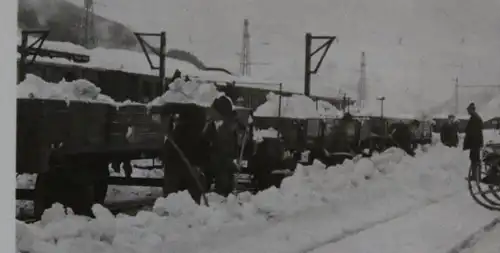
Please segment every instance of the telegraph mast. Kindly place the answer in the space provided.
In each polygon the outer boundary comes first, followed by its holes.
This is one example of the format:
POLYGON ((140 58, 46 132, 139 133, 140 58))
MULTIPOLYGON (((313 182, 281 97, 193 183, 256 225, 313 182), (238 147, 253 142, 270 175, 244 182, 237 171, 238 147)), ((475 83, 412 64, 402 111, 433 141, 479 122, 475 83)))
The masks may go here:
POLYGON ((82 22, 81 27, 83 31, 82 45, 87 48, 93 48, 98 45, 97 44, 97 37, 95 32, 94 11, 94 0, 85 0, 84 4, 85 12, 82 22))
POLYGON ((243 36, 242 45, 242 50, 240 54, 240 72, 242 76, 247 76, 251 74, 251 72, 250 65, 251 67, 250 58, 250 42, 249 23, 248 19, 245 19, 244 22, 243 36))
POLYGON ((360 78, 358 84, 358 104, 360 108, 363 108, 366 100, 366 74, 366 59, 365 52, 362 52, 361 56, 360 71, 360 78))

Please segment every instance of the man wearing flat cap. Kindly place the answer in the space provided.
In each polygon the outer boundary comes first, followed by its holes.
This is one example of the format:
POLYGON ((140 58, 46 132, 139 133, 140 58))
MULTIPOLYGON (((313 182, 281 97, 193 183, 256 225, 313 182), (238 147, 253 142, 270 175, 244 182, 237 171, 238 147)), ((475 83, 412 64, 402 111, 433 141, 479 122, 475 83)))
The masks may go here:
POLYGON ((470 118, 467 124, 465 131, 465 137, 463 147, 464 150, 469 150, 470 152, 469 158, 471 163, 470 165, 475 176, 476 170, 480 164, 480 150, 484 144, 483 135, 483 122, 480 116, 477 114, 475 104, 471 102, 467 108, 470 118))

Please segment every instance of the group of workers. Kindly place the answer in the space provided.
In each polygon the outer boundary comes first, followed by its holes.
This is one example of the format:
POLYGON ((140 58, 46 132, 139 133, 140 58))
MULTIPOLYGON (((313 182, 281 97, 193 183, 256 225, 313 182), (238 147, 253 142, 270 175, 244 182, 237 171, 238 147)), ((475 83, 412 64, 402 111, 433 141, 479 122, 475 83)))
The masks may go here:
MULTIPOLYGON (((468 107, 467 106, 467 111, 470 117, 465 128, 465 136, 463 144, 463 150, 469 150, 470 167, 475 175, 474 173, 481 164, 480 151, 484 144, 483 131, 483 122, 480 116, 476 111, 476 107, 474 103, 470 103, 468 107)), ((459 128, 454 115, 449 115, 448 120, 441 128, 440 135, 440 139, 443 144, 449 147, 458 147, 459 143, 459 128)))
MULTIPOLYGON (((196 109, 190 110, 180 113, 174 121, 169 137, 173 142, 166 141, 164 156, 165 163, 165 182, 164 191, 166 195, 181 190, 188 190, 195 201, 199 202, 203 191, 209 190, 211 185, 215 183, 215 192, 223 196, 229 195, 234 190, 234 175, 238 168, 234 161, 238 159, 241 146, 241 132, 250 132, 248 127, 238 121, 230 98, 223 96, 215 100, 208 111, 196 109), (187 167, 192 167, 190 171, 187 167)), ((347 113, 325 139, 323 149, 328 154, 346 152, 362 153, 361 149, 370 148, 371 144, 367 146, 366 140, 383 139, 391 144, 402 149, 411 156, 415 155, 416 144, 415 133, 421 123, 416 120, 406 123, 393 123, 385 134, 374 134, 377 125, 371 125, 359 122, 347 113)), ((483 121, 475 110, 475 106, 472 102, 467 108, 470 118, 466 127, 463 149, 470 151, 471 167, 476 167, 480 162, 480 150, 483 145, 483 121)), ((443 144, 449 147, 458 147, 459 141, 459 128, 454 115, 449 115, 448 120, 441 128, 440 139, 443 144)), ((332 161, 333 164, 341 163, 349 157, 343 157, 338 161, 332 161)), ((266 161, 265 157, 260 157, 259 160, 266 161)), ((252 144, 251 138, 247 144, 252 144)))

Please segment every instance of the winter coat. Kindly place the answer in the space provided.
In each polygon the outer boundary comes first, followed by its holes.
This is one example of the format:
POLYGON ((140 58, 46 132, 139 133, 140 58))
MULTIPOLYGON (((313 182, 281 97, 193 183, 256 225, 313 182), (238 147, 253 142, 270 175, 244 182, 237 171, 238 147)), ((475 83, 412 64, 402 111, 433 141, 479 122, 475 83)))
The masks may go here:
POLYGON ((238 144, 237 125, 235 121, 229 120, 225 120, 220 122, 209 122, 205 130, 204 135, 204 139, 208 142, 210 146, 209 151, 211 157, 215 156, 219 156, 226 157, 232 159, 236 159, 238 155, 238 144))
POLYGON ((463 147, 464 150, 473 149, 478 149, 483 146, 484 142, 483 137, 483 122, 479 115, 477 113, 473 113, 475 114, 472 114, 467 124, 465 131, 465 137, 463 147))
POLYGON ((447 122, 441 127, 440 136, 441 142, 446 145, 453 146, 459 145, 458 144, 458 125, 455 123, 451 123, 447 122))
MULTIPOLYGON (((175 143, 183 153, 190 163, 195 166, 201 166, 205 161, 204 157, 199 154, 204 154, 206 149, 207 149, 207 145, 203 143, 203 141, 200 130, 194 126, 185 123, 181 123, 176 126, 169 136, 169 137, 173 139, 175 143)), ((165 157, 168 164, 174 167, 184 167, 186 166, 184 162, 180 156, 178 152, 167 139, 165 146, 165 157)))
POLYGON ((398 147, 402 149, 407 153, 412 156, 416 155, 415 154, 415 153, 412 146, 413 138, 413 134, 410 130, 409 126, 407 124, 401 123, 397 123, 392 125, 392 138, 396 143, 398 147))

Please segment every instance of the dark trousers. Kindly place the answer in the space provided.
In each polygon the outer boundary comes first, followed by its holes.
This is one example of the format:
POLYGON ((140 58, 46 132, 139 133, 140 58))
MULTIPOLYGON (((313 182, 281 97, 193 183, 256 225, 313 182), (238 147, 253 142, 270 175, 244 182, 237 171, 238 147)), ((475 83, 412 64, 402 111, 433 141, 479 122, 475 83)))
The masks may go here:
POLYGON ((212 157, 210 163, 208 167, 205 171, 207 190, 215 180, 215 192, 220 195, 226 197, 231 194, 234 188, 234 174, 236 170, 235 165, 230 158, 224 157, 212 157))
POLYGON ((470 150, 469 157, 472 164, 477 163, 481 162, 480 161, 480 148, 471 148, 470 150))
POLYGON ((480 148, 471 148, 469 151, 469 155, 470 163, 471 161, 470 167, 472 170, 473 176, 475 176, 478 171, 477 170, 480 165, 480 148))
POLYGON ((191 175, 186 167, 182 165, 167 165, 165 168, 164 178, 163 193, 164 197, 166 197, 170 194, 175 192, 187 190, 190 194, 194 201, 199 205, 202 193, 197 184, 196 180, 203 180, 201 179, 196 179, 191 175))

